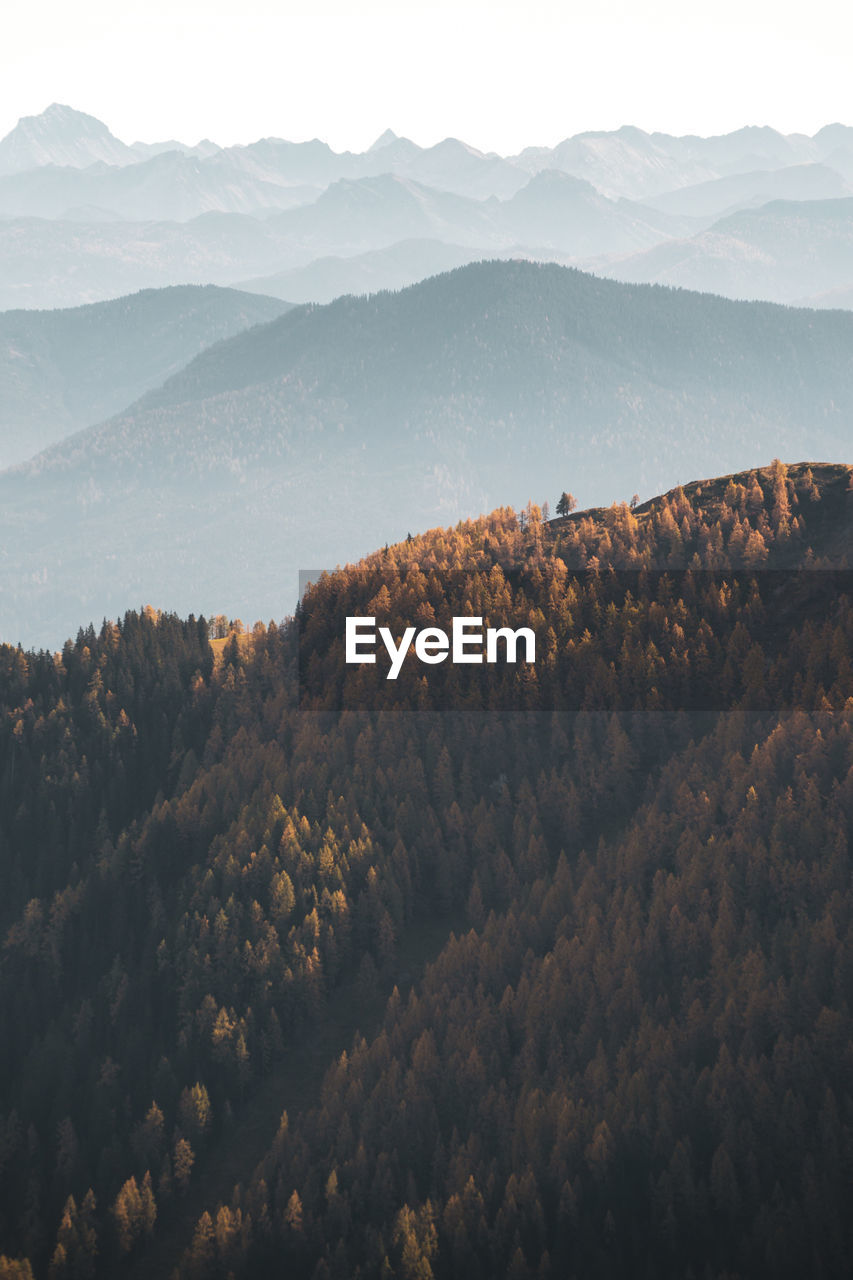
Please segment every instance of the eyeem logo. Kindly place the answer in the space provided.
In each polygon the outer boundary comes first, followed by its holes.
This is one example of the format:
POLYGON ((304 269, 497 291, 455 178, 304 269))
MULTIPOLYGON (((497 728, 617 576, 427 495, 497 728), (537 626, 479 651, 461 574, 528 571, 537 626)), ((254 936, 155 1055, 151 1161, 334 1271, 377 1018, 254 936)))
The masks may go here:
MULTIPOLYGON (((517 663, 519 644, 523 642, 525 662, 535 663, 535 634, 531 628, 487 628, 484 634, 482 617, 453 617, 451 635, 439 627, 427 627, 418 631, 413 625, 406 628, 398 645, 388 627, 380 626, 377 632, 392 662, 386 678, 396 680, 413 643, 416 660, 431 666, 444 662, 449 656, 453 664, 482 664, 484 660, 483 648, 485 642, 485 662, 492 664, 499 662, 499 641, 503 647, 503 662, 517 663)), ((346 620, 345 647, 346 664, 376 664, 377 630, 374 617, 348 616, 346 620)))

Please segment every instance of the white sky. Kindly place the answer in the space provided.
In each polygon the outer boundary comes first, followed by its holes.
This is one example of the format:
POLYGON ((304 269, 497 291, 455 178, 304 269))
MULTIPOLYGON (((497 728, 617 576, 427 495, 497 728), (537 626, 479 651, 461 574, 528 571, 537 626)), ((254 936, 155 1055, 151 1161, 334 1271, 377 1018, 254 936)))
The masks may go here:
POLYGON ((55 100, 102 118, 123 141, 210 137, 224 145, 274 135, 297 140, 319 136, 338 149, 363 149, 388 126, 425 146, 451 134, 484 149, 510 153, 530 144, 550 145, 582 129, 611 129, 626 123, 676 133, 718 134, 748 124, 769 124, 785 132, 814 132, 826 122, 853 123, 853 5, 836 0, 609 0, 526 0, 432 0, 314 0, 66 0, 5 0, 0 43, 0 137, 24 114, 37 114, 55 100))

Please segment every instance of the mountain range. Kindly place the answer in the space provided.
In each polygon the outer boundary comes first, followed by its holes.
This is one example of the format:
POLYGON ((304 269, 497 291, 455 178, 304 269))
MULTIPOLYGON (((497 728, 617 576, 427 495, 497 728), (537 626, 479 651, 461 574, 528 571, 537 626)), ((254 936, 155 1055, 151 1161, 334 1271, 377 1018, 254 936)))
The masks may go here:
POLYGON ((574 488, 585 503, 629 499, 722 468, 742 468, 770 455, 848 457, 853 406, 853 315, 802 311, 598 279, 573 270, 513 260, 472 264, 396 293, 304 306, 210 348, 130 408, 0 475, 3 636, 53 646, 82 619, 113 616, 128 605, 156 598, 169 608, 209 612, 226 608, 248 618, 280 616, 294 606, 298 570, 330 566, 383 540, 509 501, 550 500, 574 488))
POLYGON ((220 150, 215 144, 204 141, 193 147, 174 141, 151 144, 137 142, 130 146, 117 139, 104 123, 92 116, 63 104, 53 103, 39 115, 22 117, 17 124, 0 142, 0 174, 16 173, 48 165, 84 168, 99 162, 109 165, 128 165, 138 163, 154 154, 174 150, 191 154, 208 155, 220 150))
POLYGON ((245 146, 122 143, 98 120, 56 105, 0 140, 0 298, 24 303, 0 319, 0 1280, 558 1280, 846 1280, 853 1272, 853 875, 853 313, 853 131, 836 124, 810 138, 754 128, 707 140, 619 129, 501 158, 449 139, 427 150, 387 131, 362 155, 270 138, 245 146), (373 620, 400 663, 352 664, 346 641, 350 619, 373 620), (486 662, 433 651, 464 618, 491 630, 486 662))
POLYGON ((481 199, 489 194, 508 199, 532 175, 544 169, 556 169, 588 181, 608 197, 650 200, 675 190, 758 170, 771 171, 819 164, 853 177, 853 128, 837 124, 826 126, 812 137, 800 134, 784 135, 770 128, 747 127, 718 137, 674 136, 627 126, 611 132, 585 132, 567 138, 552 148, 530 146, 516 155, 504 157, 482 152, 452 137, 425 148, 388 130, 364 153, 336 152, 317 139, 299 144, 269 137, 247 145, 222 148, 207 139, 194 146, 174 141, 129 146, 116 138, 102 121, 56 102, 39 116, 25 117, 0 142, 0 174, 21 173, 49 165, 84 169, 98 162, 111 166, 142 164, 167 150, 209 161, 223 152, 275 175, 280 184, 325 186, 338 179, 394 173, 421 183, 481 199))
POLYGON ((815 201, 775 201, 757 208, 741 210, 717 221, 710 228, 686 239, 673 240, 617 261, 609 259, 603 268, 618 279, 661 283, 739 298, 757 298, 808 305, 834 290, 839 290, 837 305, 844 306, 845 289, 853 279, 853 199, 849 198, 815 201))
POLYGON ((0 305, 22 306, 74 305, 83 289, 91 302, 143 287, 160 287, 178 282, 236 284, 245 279, 302 267, 322 258, 355 256, 425 239, 469 247, 476 258, 498 250, 575 260, 590 254, 622 254, 658 243, 662 238, 692 230, 695 221, 655 211, 628 201, 605 199, 587 183, 558 172, 542 172, 510 200, 474 200, 392 175, 334 181, 314 202, 259 219, 245 214, 210 212, 186 222, 99 223, 16 218, 0 222, 0 305))
POLYGON ((372 288, 372 279, 409 284, 454 262, 440 246, 455 246, 473 258, 499 254, 571 263, 622 279, 666 282, 738 296, 799 303, 853 285, 838 208, 853 192, 853 129, 832 124, 810 137, 751 127, 715 138, 677 137, 627 127, 608 133, 581 133, 550 148, 530 147, 511 157, 486 154, 453 137, 424 148, 387 130, 367 151, 337 153, 321 140, 295 142, 269 137, 241 146, 123 143, 95 118, 56 103, 40 116, 24 118, 0 143, 0 307, 67 307, 116 297, 137 289, 189 283, 239 286, 244 280, 278 295, 290 272, 300 272, 293 301, 326 301, 352 287, 372 288), (329 260, 388 253, 387 270, 378 259, 333 264, 329 260), (811 239, 816 233, 822 245, 816 260, 811 239), (791 215, 779 211, 779 203, 796 206, 791 215))

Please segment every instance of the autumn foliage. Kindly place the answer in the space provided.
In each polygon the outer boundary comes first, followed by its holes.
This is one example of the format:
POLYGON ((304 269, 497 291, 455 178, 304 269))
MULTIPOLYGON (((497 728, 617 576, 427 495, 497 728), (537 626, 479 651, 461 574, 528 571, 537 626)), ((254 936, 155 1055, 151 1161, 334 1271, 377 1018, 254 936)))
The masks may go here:
POLYGON ((319 581, 292 622, 226 640, 214 661, 205 623, 147 611, 81 634, 57 656, 1 649, 0 920, 0 1274, 113 1275, 144 1252, 259 1082, 274 1074, 293 1037, 307 1034, 347 973, 390 974, 399 940, 418 918, 468 917, 406 1001, 393 992, 380 1031, 331 1066, 318 1108, 283 1125, 254 1181, 203 1214, 187 1238, 185 1276, 401 1277, 844 1276, 853 1257, 847 1201, 853 1156, 853 905, 848 844, 853 810, 853 594, 844 566, 853 528, 849 469, 773 467, 685 488, 643 507, 569 513, 549 524, 533 504, 411 539, 319 581), (463 680, 448 667, 439 681, 407 666, 391 693, 374 674, 344 668, 340 619, 351 611, 426 625, 461 610, 537 631, 537 664, 463 680))

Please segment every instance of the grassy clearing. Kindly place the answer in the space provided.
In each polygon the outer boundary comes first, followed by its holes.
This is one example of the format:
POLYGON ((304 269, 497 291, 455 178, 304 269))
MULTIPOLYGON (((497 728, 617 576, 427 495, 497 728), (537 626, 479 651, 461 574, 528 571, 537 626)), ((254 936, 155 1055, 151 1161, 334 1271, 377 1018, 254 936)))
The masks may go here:
MULTIPOLYGON (((216 665, 221 664, 225 647, 233 637, 234 632, 226 637, 210 639, 209 643, 213 652, 216 665)), ((251 653, 253 646, 253 636, 251 632, 242 632, 236 636, 241 655, 247 656, 251 653)))

